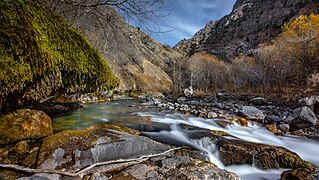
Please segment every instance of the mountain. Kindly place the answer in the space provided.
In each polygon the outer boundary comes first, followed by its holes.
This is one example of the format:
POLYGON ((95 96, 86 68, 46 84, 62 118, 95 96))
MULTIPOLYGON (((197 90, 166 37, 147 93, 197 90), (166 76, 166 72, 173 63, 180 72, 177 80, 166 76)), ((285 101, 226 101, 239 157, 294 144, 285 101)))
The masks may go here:
POLYGON ((146 92, 160 92, 170 90, 173 84, 169 74, 172 70, 172 63, 176 58, 182 57, 180 53, 167 46, 162 45, 154 40, 148 35, 140 31, 138 27, 135 28, 128 24, 113 8, 105 6, 95 7, 93 11, 84 8, 80 9, 77 7, 73 8, 67 5, 62 1, 56 1, 48 0, 48 2, 51 6, 53 11, 56 12, 77 29, 99 50, 110 65, 112 70, 121 81, 119 89, 121 91, 136 89, 146 92))
POLYGON ((83 92, 89 92, 113 88, 118 85, 118 80, 112 73, 110 68, 100 53, 89 44, 86 39, 61 19, 61 17, 55 15, 45 6, 41 0, 31 0, 27 1, 19 0, 8 0, 0 2, 0 100, 0 113, 10 111, 19 107, 23 107, 33 101, 38 101, 43 98, 57 94, 83 92))
POLYGON ((230 60, 242 53, 250 55, 251 51, 250 50, 257 47, 260 43, 268 43, 277 35, 281 32, 282 25, 293 18, 297 17, 302 14, 318 13, 319 1, 317 0, 238 0, 235 4, 231 13, 220 20, 210 22, 202 29, 195 34, 191 39, 183 40, 176 45, 175 49, 185 52, 189 55, 192 55, 197 52, 202 51, 212 54, 214 54, 225 60, 230 60))

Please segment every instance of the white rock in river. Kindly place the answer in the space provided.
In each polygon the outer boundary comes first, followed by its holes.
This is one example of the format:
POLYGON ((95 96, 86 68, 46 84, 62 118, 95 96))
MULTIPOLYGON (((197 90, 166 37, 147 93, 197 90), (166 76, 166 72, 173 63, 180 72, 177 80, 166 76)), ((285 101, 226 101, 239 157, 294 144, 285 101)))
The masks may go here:
POLYGON ((261 112, 258 108, 251 106, 243 106, 239 112, 242 115, 248 119, 253 120, 264 120, 265 118, 265 116, 262 111, 261 112))

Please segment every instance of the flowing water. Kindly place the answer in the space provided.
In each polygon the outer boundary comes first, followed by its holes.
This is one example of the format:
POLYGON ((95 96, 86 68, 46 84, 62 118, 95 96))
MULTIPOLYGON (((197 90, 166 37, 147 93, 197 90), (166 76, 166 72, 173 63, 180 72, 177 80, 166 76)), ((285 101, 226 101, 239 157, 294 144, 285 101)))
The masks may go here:
POLYGON ((187 115, 177 114, 167 111, 160 112, 157 108, 146 108, 140 107, 140 103, 136 101, 119 101, 117 102, 109 102, 97 104, 87 105, 83 108, 67 115, 53 120, 53 126, 55 131, 60 131, 66 129, 81 129, 96 124, 106 123, 130 127, 141 131, 149 137, 161 142, 178 145, 187 145, 195 148, 206 154, 208 160, 218 166, 219 168, 226 169, 240 175, 241 179, 279 179, 281 173, 285 169, 269 170, 261 170, 251 165, 236 165, 225 167, 219 158, 219 153, 214 144, 209 141, 209 138, 203 138, 196 140, 189 138, 186 131, 180 127, 182 124, 205 129, 223 131, 233 136, 228 138, 235 138, 250 142, 259 143, 275 146, 279 146, 284 147, 296 153, 304 159, 319 167, 319 143, 307 140, 300 137, 290 136, 275 136, 263 127, 251 124, 247 127, 243 127, 235 123, 232 126, 222 127, 216 123, 217 119, 206 119, 198 118, 187 115))

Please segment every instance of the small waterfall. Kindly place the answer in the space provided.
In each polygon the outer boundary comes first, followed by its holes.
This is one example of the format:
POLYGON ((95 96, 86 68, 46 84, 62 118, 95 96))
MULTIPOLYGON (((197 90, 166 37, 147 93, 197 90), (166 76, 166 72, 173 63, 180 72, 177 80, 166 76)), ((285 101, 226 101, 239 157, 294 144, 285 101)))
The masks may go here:
MULTIPOLYGON (((156 134, 160 136, 173 139, 180 142, 185 145, 193 147, 205 153, 209 161, 213 163, 220 168, 236 173, 243 179, 247 180, 270 179, 279 179, 282 172, 287 169, 263 170, 257 168, 253 165, 234 165, 225 167, 219 158, 218 150, 214 143, 210 142, 209 138, 203 138, 195 140, 188 138, 181 128, 178 127, 179 124, 184 124, 205 129, 221 131, 225 132, 237 138, 245 141, 264 144, 274 146, 280 146, 288 149, 296 153, 301 157, 319 167, 319 158, 313 158, 315 157, 319 157, 319 143, 311 141, 295 136, 276 136, 263 127, 251 124, 247 127, 241 126, 234 122, 232 126, 222 127, 217 124, 214 119, 206 119, 190 117, 191 118, 184 118, 187 116, 179 115, 170 115, 148 114, 146 116, 153 116, 152 121, 171 125, 171 131, 162 131, 156 134), (185 119, 187 120, 180 120, 185 119)), ((138 115, 145 115, 143 112, 138 115)))

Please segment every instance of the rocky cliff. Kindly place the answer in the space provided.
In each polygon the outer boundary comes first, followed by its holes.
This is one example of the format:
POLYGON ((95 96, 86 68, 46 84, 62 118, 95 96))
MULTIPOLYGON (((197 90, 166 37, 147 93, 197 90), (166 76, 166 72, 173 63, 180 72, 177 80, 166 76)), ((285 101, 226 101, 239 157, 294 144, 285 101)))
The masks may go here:
POLYGON ((218 21, 210 22, 190 39, 179 42, 175 47, 177 49, 186 52, 189 56, 199 51, 204 51, 218 56, 225 60, 230 60, 235 56, 237 56, 242 53, 249 54, 251 48, 255 48, 261 43, 268 43, 277 35, 281 32, 281 28, 284 23, 302 14, 318 13, 319 1, 317 0, 237 0, 232 12, 218 21))
POLYGON ((53 10, 63 16, 66 21, 67 21, 83 33, 86 37, 103 55, 110 65, 112 70, 121 80, 119 90, 123 91, 137 89, 146 92, 154 91, 157 92, 169 90, 172 86, 172 82, 167 72, 169 72, 173 60, 181 56, 182 55, 178 52, 153 40, 150 36, 140 31, 138 27, 135 28, 128 24, 113 8, 103 6, 92 9, 81 9, 66 5, 61 1, 54 1, 48 0, 53 10))

